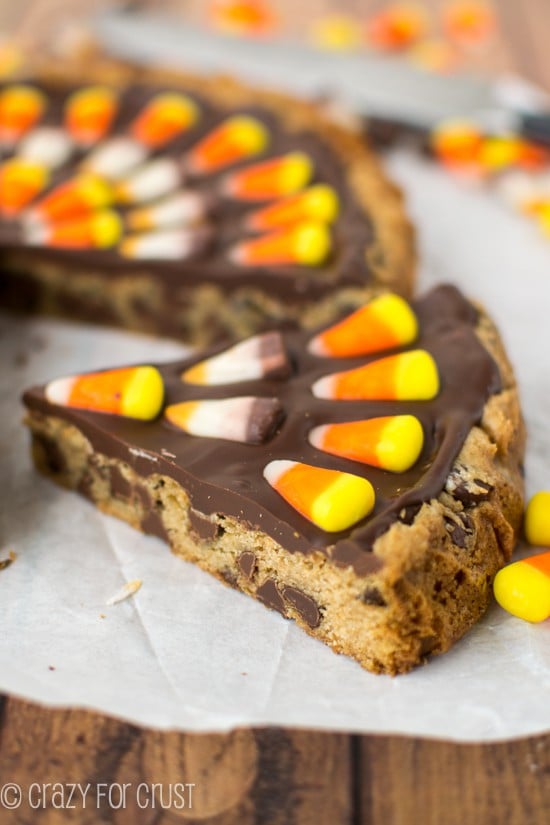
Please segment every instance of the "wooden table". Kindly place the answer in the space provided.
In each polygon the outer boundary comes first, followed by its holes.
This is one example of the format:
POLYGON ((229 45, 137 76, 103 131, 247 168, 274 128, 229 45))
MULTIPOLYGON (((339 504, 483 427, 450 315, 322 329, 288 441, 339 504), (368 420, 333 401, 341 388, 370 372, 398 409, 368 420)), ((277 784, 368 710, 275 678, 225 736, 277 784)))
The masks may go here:
MULTIPOLYGON (((149 731, 94 713, 71 710, 51 710, 13 698, 0 698, 0 788, 11 781, 20 785, 23 802, 11 811, 0 805, 0 825, 55 825, 71 821, 80 825, 167 825, 183 821, 217 825, 403 825, 548 825, 550 821, 550 734, 496 744, 463 745, 395 736, 359 736, 279 729, 240 730, 227 735, 195 735, 149 731), (84 809, 77 788, 69 800, 72 784, 90 785, 84 809), (164 810, 161 805, 169 802, 170 787, 180 809, 164 810), (126 806, 118 808, 122 784, 126 783, 126 806), (56 798, 54 783, 63 783, 64 789, 56 798), (105 795, 107 786, 112 786, 111 806, 105 795), (177 783, 194 785, 174 791, 177 783)), ((504 38, 499 60, 550 89, 550 54, 547 43, 550 26, 550 2, 544 0, 498 0, 504 38)), ((8 789, 8 802, 16 800, 17 789, 8 789)), ((534 683, 525 690, 541 690, 534 683)))

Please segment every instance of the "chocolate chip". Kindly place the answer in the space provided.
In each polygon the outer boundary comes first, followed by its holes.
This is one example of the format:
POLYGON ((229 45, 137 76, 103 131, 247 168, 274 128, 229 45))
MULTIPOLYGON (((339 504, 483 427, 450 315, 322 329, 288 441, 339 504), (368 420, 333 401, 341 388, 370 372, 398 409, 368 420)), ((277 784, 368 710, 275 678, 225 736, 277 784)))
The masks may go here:
POLYGON ((445 527, 453 543, 457 546, 463 549, 466 547, 466 540, 468 535, 472 533, 473 527, 471 520, 466 514, 461 513, 456 516, 462 522, 462 526, 459 524, 452 518, 446 516, 444 517, 445 527))
POLYGON ((65 457, 56 443, 45 436, 35 433, 33 437, 35 445, 37 445, 44 463, 46 469, 53 474, 59 474, 66 470, 66 464, 65 457))
POLYGON ((141 527, 142 531, 148 534, 155 535, 168 543, 169 543, 169 535, 160 516, 156 511, 151 509, 143 517, 141 521, 141 527))
POLYGON ((275 580, 268 578, 256 591, 257 598, 267 606, 278 611, 284 616, 285 614, 285 607, 283 598, 276 584, 275 580))
POLYGON ((284 599, 290 602, 306 623, 312 628, 316 627, 320 624, 321 616, 318 606, 314 599, 309 596, 299 589, 292 586, 284 586, 282 590, 284 599))
POLYGON ((234 572, 228 568, 224 568, 226 569, 220 570, 220 574, 224 580, 229 585, 234 588, 238 588, 237 577, 234 572))
POLYGON ((385 607, 387 603, 378 588, 370 586, 366 588, 361 597, 361 599, 365 604, 370 605, 385 607))
POLYGON ((256 555, 250 551, 243 551, 238 558, 237 562, 240 569, 244 576, 250 580, 252 579, 256 570, 256 555))
POLYGON ((473 506, 488 499, 490 493, 493 489, 492 485, 477 478, 471 481, 465 480, 459 470, 453 470, 448 477, 445 488, 455 499, 459 501, 465 506, 473 506))
POLYGON ((119 498, 128 499, 131 497, 132 491, 132 486, 115 464, 110 469, 110 484, 113 495, 119 498))
POLYGON ((218 525, 202 514, 190 507, 189 512, 189 518, 191 529, 200 539, 207 540, 213 540, 218 534, 218 525))
POLYGON ((437 636, 427 636, 420 639, 420 655, 425 656, 433 651, 436 646, 437 642, 437 636))
POLYGON ((399 520, 403 523, 407 525, 411 525, 422 506, 422 503, 410 505, 402 509, 399 514, 399 520))

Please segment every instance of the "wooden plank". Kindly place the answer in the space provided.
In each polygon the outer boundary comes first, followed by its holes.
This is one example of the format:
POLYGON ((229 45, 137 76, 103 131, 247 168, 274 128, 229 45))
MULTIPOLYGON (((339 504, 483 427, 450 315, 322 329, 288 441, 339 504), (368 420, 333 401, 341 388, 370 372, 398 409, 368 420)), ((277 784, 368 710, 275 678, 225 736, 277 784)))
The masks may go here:
POLYGON ((500 743, 464 745, 398 737, 361 737, 356 768, 358 823, 372 825, 410 825, 415 822, 425 825, 547 825, 550 821, 550 735, 500 743))
POLYGON ((23 802, 16 810, 0 809, 1 825, 56 825, 75 822, 79 825, 166 825, 180 821, 212 823, 216 825, 251 825, 260 822, 272 825, 353 825, 351 736, 275 729, 240 730, 224 735, 197 735, 149 731, 92 712, 73 710, 48 710, 39 706, 10 698, 6 701, 0 740, 0 787, 9 781, 21 786, 23 802), (73 808, 56 809, 53 803, 62 799, 53 796, 53 783, 65 785, 65 804, 71 784, 91 785, 84 808, 79 790, 74 791, 73 808), (108 804, 108 787, 112 787, 112 805, 108 804))

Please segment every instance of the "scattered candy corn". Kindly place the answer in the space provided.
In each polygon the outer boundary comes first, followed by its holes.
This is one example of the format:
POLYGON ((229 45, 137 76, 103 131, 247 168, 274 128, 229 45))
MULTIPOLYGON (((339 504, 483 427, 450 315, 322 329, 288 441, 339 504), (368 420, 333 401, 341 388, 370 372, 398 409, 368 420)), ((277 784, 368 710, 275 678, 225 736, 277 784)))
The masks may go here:
POLYGON ((18 147, 17 157, 40 164, 51 170, 60 167, 70 158, 73 147, 72 141, 65 130, 53 127, 43 126, 28 132, 22 139, 18 147))
POLYGON ((312 177, 314 169, 313 164, 309 156, 302 152, 296 151, 263 162, 236 172, 227 177, 224 187, 226 194, 236 199, 248 201, 262 201, 273 200, 296 193, 305 187, 312 177))
POLYGON ((291 367, 280 332, 269 332, 257 335, 237 344, 210 358, 199 362, 186 370, 182 375, 182 380, 188 383, 200 385, 219 385, 263 378, 284 378, 289 375, 291 367))
POLYGON ((202 194, 192 191, 181 191, 169 197, 150 206, 132 210, 127 213, 126 218, 127 225, 131 230, 140 232, 173 226, 185 226, 195 223, 206 215, 206 200, 202 194))
POLYGON ((269 463, 264 469, 264 476, 268 483, 298 512, 326 532, 338 532, 349 528, 368 515, 374 507, 375 499, 374 489, 368 480, 348 473, 326 469, 288 460, 276 460, 269 463))
POLYGON ((122 223, 119 215, 114 211, 106 209, 64 222, 48 224, 28 222, 25 227, 25 234, 27 242, 32 245, 37 245, 71 249, 99 249, 112 247, 119 242, 122 232, 122 223))
POLYGON ((165 260, 183 260, 195 254, 202 249, 207 239, 207 233, 181 228, 171 230, 157 231, 133 235, 126 237, 119 246, 119 250, 122 255, 129 258, 138 259, 165 260))
POLYGON ((98 86, 93 86, 81 89, 71 95, 66 103, 64 117, 66 127, 72 138, 76 143, 82 146, 90 146, 104 137, 110 129, 116 113, 118 104, 117 96, 114 91, 106 87, 98 86))
POLYGON ((513 165, 519 161, 521 154, 522 140, 513 135, 501 136, 485 137, 482 141, 479 151, 478 161, 487 173, 494 173, 513 165))
POLYGON ((178 188, 183 180, 181 165, 176 159, 168 157, 153 160, 145 164, 127 178, 116 183, 115 192, 117 201, 125 203, 143 203, 166 195, 178 188))
POLYGON ((423 447, 424 437, 422 425, 416 417, 409 415, 383 417, 351 422, 323 425, 314 428, 309 434, 309 441, 315 447, 329 453, 398 473, 403 473, 416 463, 423 447))
POLYGON ((36 204, 28 213, 28 220, 41 223, 51 223, 70 220, 86 216, 99 209, 110 205, 113 199, 112 187, 98 176, 87 174, 81 174, 57 186, 36 204))
POLYGON ((352 357, 389 349, 411 343, 418 335, 418 324, 415 314, 406 301, 397 295, 387 294, 376 298, 338 323, 312 338, 308 348, 315 355, 329 357, 352 357))
POLYGON ((431 138, 432 147, 436 155, 442 162, 451 166, 456 165, 465 165, 478 163, 479 155, 483 140, 483 136, 476 124, 471 121, 451 119, 440 123, 433 132, 431 138))
POLYGON ((30 86, 14 85, 6 88, 0 94, 0 146, 10 146, 14 144, 37 123, 44 111, 46 104, 46 98, 40 91, 30 86))
POLYGON ((343 14, 331 14, 313 21, 310 28, 309 37, 313 45, 319 48, 336 51, 342 51, 353 50, 359 47, 361 39, 361 32, 357 20, 351 16, 343 14))
POLYGON ((535 545, 550 546, 550 492, 546 491, 542 491, 535 494, 530 500, 526 509, 524 527, 526 537, 529 543, 535 545))
POLYGON ((315 397, 344 400, 432 400, 439 391, 439 378, 436 364, 432 356, 424 350, 412 350, 375 361, 355 369, 326 376, 315 382, 312 388, 315 397))
POLYGON ((271 437, 282 416, 282 408, 278 399, 249 396, 216 400, 187 401, 168 406, 165 410, 165 417, 172 425, 192 435, 206 437, 218 438, 245 443, 256 444, 262 443, 271 437))
POLYGON ((10 217, 17 215, 45 188, 49 180, 49 171, 41 164, 17 158, 12 158, 0 166, 0 214, 10 217))
POLYGON ((540 622, 550 617, 550 552, 546 552, 539 555, 529 557, 506 566, 497 573, 494 582, 494 590, 495 598, 502 607, 513 615, 530 622, 540 622))
POLYGON ((214 0, 210 7, 210 19, 214 27, 231 34, 250 36, 264 36, 270 33, 276 28, 277 18, 271 6, 264 0, 214 0))
POLYGON ((331 240, 330 233, 325 224, 310 222, 305 222, 251 240, 239 242, 230 252, 230 257, 235 263, 246 266, 281 265, 288 265, 292 264, 314 266, 321 265, 326 259, 331 249, 331 240))
POLYGON ((325 184, 317 184, 302 192, 262 208, 250 214, 247 219, 247 227, 254 231, 263 231, 306 220, 318 221, 331 224, 336 220, 339 210, 339 197, 333 188, 325 184))
POLYGON ((14 44, 8 41, 8 42, 0 42, 0 79, 4 79, 14 74, 24 62, 24 56, 22 50, 14 44))
POLYGON ((144 108, 130 126, 129 132, 136 140, 151 149, 158 149, 188 129, 197 121, 199 113, 197 105, 187 96, 177 93, 161 93, 154 97, 144 108))
POLYGON ((143 420, 152 420, 160 413, 164 397, 164 386, 162 376, 156 368, 149 366, 137 366, 56 379, 46 386, 45 393, 47 400, 55 404, 105 413, 110 413, 143 420))
POLYGON ((392 4, 371 17, 367 24, 366 37, 369 45, 380 50, 399 50, 408 47, 425 35, 428 23, 426 11, 421 4, 410 2, 400 2, 392 4))
POLYGON ((485 41, 495 32, 497 25, 494 11, 484 0, 456 0, 448 4, 443 10, 443 22, 447 35, 462 46, 476 45, 485 41))
POLYGON ((245 115, 235 115, 226 120, 198 142, 189 152, 186 161, 187 168, 195 174, 205 174, 217 171, 250 157, 260 154, 267 148, 269 141, 269 134, 265 126, 256 118, 245 115))

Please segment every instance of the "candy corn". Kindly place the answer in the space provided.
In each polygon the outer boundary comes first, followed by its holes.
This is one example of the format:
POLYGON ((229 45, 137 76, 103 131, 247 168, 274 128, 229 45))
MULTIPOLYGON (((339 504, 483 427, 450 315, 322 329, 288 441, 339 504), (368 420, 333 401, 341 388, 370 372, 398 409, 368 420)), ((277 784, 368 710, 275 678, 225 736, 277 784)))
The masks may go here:
POLYGON ((382 50, 398 50, 406 48, 424 36, 428 24, 426 11, 419 3, 407 2, 392 3, 388 8, 382 10, 368 21, 366 34, 369 45, 382 50))
POLYGON ((262 443, 271 437, 277 425, 281 420, 283 412, 279 400, 274 398, 263 398, 250 396, 217 400, 188 401, 168 406, 165 410, 165 417, 170 424, 194 436, 208 437, 253 444, 262 443))
POLYGON ((524 528, 526 537, 529 543, 535 545, 550 546, 550 492, 546 491, 542 491, 535 494, 530 500, 526 508, 524 528))
POLYGON ((247 167, 228 176, 224 185, 224 190, 227 195, 238 200, 253 201, 264 201, 273 200, 293 194, 304 188, 311 179, 314 169, 313 164, 308 155, 302 152, 296 151, 247 167))
POLYGON ((230 257, 235 263, 245 266, 286 265, 295 264, 313 266, 321 265, 326 259, 331 249, 331 238, 330 233, 325 224, 310 222, 304 222, 294 226, 249 240, 240 242, 230 251, 230 257))
POLYGON ((416 463, 423 447, 424 437, 422 425, 416 417, 408 415, 382 417, 359 421, 324 425, 316 427, 309 433, 309 441, 315 447, 329 453, 398 473, 403 473, 416 463))
POLYGON ((186 166, 193 174, 205 174, 217 171, 245 159, 262 153, 267 147, 269 140, 269 134, 266 128, 260 121, 253 117, 245 115, 235 115, 226 120, 196 144, 187 155, 186 166))
POLYGON ((444 163, 451 165, 468 165, 478 163, 479 155, 483 140, 483 136, 476 124, 470 121, 453 119, 440 123, 433 132, 431 136, 431 145, 437 157, 444 163))
POLYGON ((10 217, 17 215, 43 190, 48 183, 49 177, 49 172, 43 165, 17 158, 12 158, 0 166, 0 214, 10 217))
POLYGON ((156 368, 149 366, 136 366, 61 378, 50 382, 45 389, 46 399, 54 404, 104 413, 109 413, 144 420, 152 420, 160 413, 164 397, 164 386, 162 376, 156 368))
POLYGON ((206 215, 206 198, 198 192, 188 191, 181 191, 169 197, 150 206, 132 210, 127 213, 126 218, 127 227, 135 231, 144 231, 173 226, 185 226, 195 223, 206 215))
POLYGON ((29 244, 62 248, 83 249, 95 249, 108 248, 117 244, 122 234, 122 223, 118 214, 114 211, 105 209, 93 213, 89 215, 61 223, 45 224, 29 222, 25 226, 25 234, 26 240, 29 244))
POLYGON ((30 86, 17 85, 6 88, 0 93, 0 146, 12 146, 35 125, 42 115, 46 104, 46 97, 38 90, 30 86))
POLYGON ((71 139, 63 129, 45 126, 33 130, 23 137, 18 147, 18 157, 44 166, 49 169, 56 169, 65 163, 71 155, 73 147, 71 139))
POLYGON ((353 357, 389 349, 407 344, 413 341, 418 333, 418 324, 415 314, 407 302, 397 295, 387 294, 376 298, 340 322, 311 339, 308 349, 315 355, 327 357, 353 357))
POLYGON ((86 172, 114 181, 121 179, 145 160, 149 152, 145 145, 125 135, 119 135, 99 144, 95 149, 91 151, 82 163, 82 169, 86 172))
POLYGON ((115 92, 107 87, 94 86, 81 89, 70 96, 65 106, 64 118, 66 127, 73 140, 80 146, 89 146, 102 139, 109 130, 111 126, 117 110, 118 101, 115 92))
POLYGON ((269 332, 264 334, 257 335, 237 344, 210 358, 199 362, 186 370, 181 377, 184 382, 193 384, 211 386, 265 378, 285 378, 289 375, 291 367, 280 332, 269 332))
POLYGON ((375 361, 355 369, 326 376, 315 382, 312 388, 315 397, 344 400, 394 400, 405 401, 432 400, 439 392, 439 379, 437 367, 432 356, 424 350, 412 350, 375 361))
POLYGON ((210 14, 213 26, 229 33, 253 36, 262 36, 270 32, 276 26, 277 20, 270 5, 264 0, 215 0, 211 5, 210 14))
POLYGON ((493 9, 485 2, 481 0, 457 0, 447 5, 443 12, 443 22, 448 36, 458 42, 461 46, 476 45, 485 41, 494 33, 497 24, 493 9))
POLYGON ((158 149, 191 127, 197 121, 199 113, 197 105, 187 96, 177 93, 161 93, 154 97, 144 108, 130 126, 129 132, 138 142, 152 149, 158 149))
POLYGON ((143 203, 166 195, 173 191, 182 183, 183 179, 181 164, 173 158, 166 157, 153 160, 141 167, 127 178, 116 183, 115 192, 117 201, 125 203, 143 203))
POLYGON ((113 199, 113 193, 110 185, 97 176, 86 174, 82 174, 57 186, 36 204, 28 213, 28 220, 43 223, 50 223, 71 220, 89 215, 96 210, 110 205, 113 199))
POLYGON ((266 480, 286 501, 304 517, 326 532, 338 532, 347 529, 368 515, 374 507, 375 499, 374 489, 368 480, 348 473, 326 469, 288 460, 274 460, 266 466, 263 473, 266 480))
POLYGON ((309 38, 314 45, 319 48, 336 51, 343 51, 356 49, 360 45, 361 37, 361 32, 357 21, 351 16, 343 14, 331 14, 314 20, 309 30, 309 38))
POLYGON ((336 220, 339 210, 339 197, 333 188, 325 184, 318 184, 298 194, 291 196, 254 212, 248 216, 246 224, 248 228, 254 231, 263 231, 307 220, 317 221, 330 224, 336 220))
POLYGON ((550 617, 550 551, 539 555, 529 557, 506 566, 497 573, 494 582, 494 592, 496 600, 505 610, 522 619, 532 622, 540 622, 550 617))
POLYGON ((120 245, 119 250, 123 256, 135 259, 172 260, 183 260, 200 251, 208 241, 209 233, 202 231, 179 228, 178 229, 159 231, 132 235, 125 238, 120 245))

